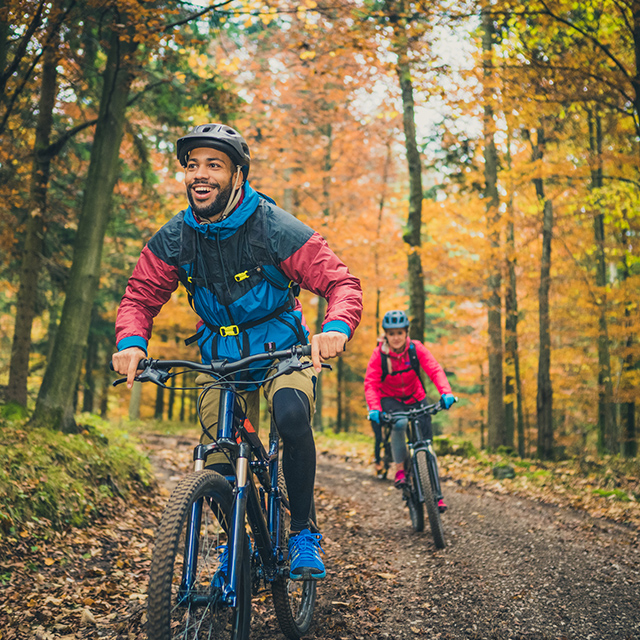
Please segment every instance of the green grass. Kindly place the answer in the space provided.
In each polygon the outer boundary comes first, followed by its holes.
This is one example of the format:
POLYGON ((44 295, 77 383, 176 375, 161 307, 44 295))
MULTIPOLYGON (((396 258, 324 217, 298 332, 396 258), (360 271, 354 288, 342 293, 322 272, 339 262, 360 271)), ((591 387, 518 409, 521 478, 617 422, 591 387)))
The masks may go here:
POLYGON ((79 434, 67 434, 47 429, 31 428, 24 419, 15 420, 0 418, 0 537, 29 529, 47 530, 83 526, 101 514, 105 514, 132 491, 144 491, 153 481, 148 460, 137 449, 129 433, 97 417, 84 414, 81 418, 84 430, 79 434))
POLYGON ((598 489, 591 490, 593 494, 608 498, 612 497, 620 501, 627 502, 631 501, 628 495, 625 491, 617 489, 598 489))

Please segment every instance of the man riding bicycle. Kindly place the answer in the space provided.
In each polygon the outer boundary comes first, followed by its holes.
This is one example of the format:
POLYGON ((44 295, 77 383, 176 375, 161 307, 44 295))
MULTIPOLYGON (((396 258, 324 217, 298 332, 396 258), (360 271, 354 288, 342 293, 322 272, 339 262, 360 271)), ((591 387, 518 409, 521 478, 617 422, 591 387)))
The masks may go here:
MULTIPOLYGON (((380 448, 382 437, 381 420, 383 412, 403 411, 426 406, 426 393, 419 375, 420 367, 424 370, 441 395, 442 406, 448 410, 455 400, 445 372, 432 354, 420 341, 410 340, 408 336, 409 320, 404 311, 396 310, 385 313, 382 323, 384 335, 373 352, 367 367, 364 384, 366 401, 369 409, 368 416, 375 434, 375 458, 377 470, 381 467, 380 448)), ((405 432, 407 425, 407 418, 393 420, 391 436, 392 457, 396 466, 395 486, 401 489, 406 480, 404 465, 407 455, 405 432)), ((431 417, 424 413, 420 419, 423 439, 432 439, 431 417)), ((437 504, 442 512, 448 507, 441 498, 437 504)))
MULTIPOLYGON (((263 391, 283 444, 283 469, 290 502, 291 519, 289 547, 292 579, 322 579, 326 572, 320 556, 320 537, 310 521, 315 476, 316 454, 311 422, 315 406, 315 388, 322 361, 340 354, 361 320, 362 294, 359 280, 352 275, 319 234, 277 206, 272 199, 252 189, 247 180, 251 161, 248 144, 236 130, 221 124, 199 125, 177 141, 177 156, 186 173, 184 179, 189 206, 161 228, 142 251, 119 308, 116 323, 117 352, 112 358, 114 369, 126 377, 131 389, 139 360, 145 357, 154 319, 181 281, 187 290, 190 304, 200 318, 196 333, 186 343, 197 341, 205 365, 218 358, 234 361, 269 348, 282 349, 309 342, 309 334, 297 296, 300 286, 327 299, 327 309, 321 333, 311 336, 313 366, 264 383, 269 368, 256 366, 238 381, 251 423, 258 429, 260 387, 263 391)), ((205 394, 201 412, 206 427, 217 422, 219 393, 212 389, 205 394)), ((206 466, 225 473, 225 466, 218 458, 206 466)), ((196 381, 202 385, 210 378, 206 375, 196 381)))

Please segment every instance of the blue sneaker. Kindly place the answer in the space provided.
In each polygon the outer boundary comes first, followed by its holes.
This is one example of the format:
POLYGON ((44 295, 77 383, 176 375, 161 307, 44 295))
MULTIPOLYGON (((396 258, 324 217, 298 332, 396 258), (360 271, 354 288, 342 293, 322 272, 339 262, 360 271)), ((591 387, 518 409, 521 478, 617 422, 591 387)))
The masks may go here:
POLYGON ((228 568, 228 547, 226 544, 216 547, 216 550, 221 550, 219 557, 219 565, 212 581, 212 586, 221 589, 223 586, 225 581, 228 568))
POLYGON ((324 553, 319 542, 323 539, 321 534, 311 533, 308 529, 304 529, 295 536, 290 537, 288 544, 290 563, 290 578, 293 580, 318 580, 324 578, 326 574, 325 568, 320 556, 320 552, 324 553))

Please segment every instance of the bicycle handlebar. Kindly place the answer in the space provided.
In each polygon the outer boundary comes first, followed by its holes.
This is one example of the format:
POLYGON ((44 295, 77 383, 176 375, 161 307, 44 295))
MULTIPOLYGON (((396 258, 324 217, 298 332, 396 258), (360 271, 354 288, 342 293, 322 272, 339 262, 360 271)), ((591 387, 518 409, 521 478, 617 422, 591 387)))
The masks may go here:
MULTIPOLYGON (((434 415, 445 408, 439 401, 433 404, 418 408, 409 409, 408 411, 391 411, 383 413, 383 419, 389 420, 392 417, 401 417, 412 418, 424 414, 434 415)), ((453 403, 458 402, 458 398, 456 396, 453 403)))
MULTIPOLYGON (((148 358, 139 360, 138 369, 144 369, 135 379, 141 382, 151 381, 162 386, 169 376, 168 372, 171 368, 178 367, 185 368, 196 372, 214 375, 225 376, 245 368, 252 363, 260 361, 298 358, 311 355, 311 344, 307 345, 297 345, 285 350, 272 351, 251 355, 236 361, 220 360, 207 364, 198 363, 184 360, 164 360, 148 358)), ((123 378, 112 382, 113 386, 126 382, 127 378, 123 378)), ((328 365, 323 363, 323 367, 332 368, 328 365)), ((110 368, 114 371, 112 362, 110 362, 110 368)), ((295 368, 290 366, 291 371, 295 368)))

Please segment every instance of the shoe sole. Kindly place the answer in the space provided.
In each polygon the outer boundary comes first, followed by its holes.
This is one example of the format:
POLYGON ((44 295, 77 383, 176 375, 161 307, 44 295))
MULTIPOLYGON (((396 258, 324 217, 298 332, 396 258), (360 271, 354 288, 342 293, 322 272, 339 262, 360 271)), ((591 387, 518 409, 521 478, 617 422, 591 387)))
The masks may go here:
POLYGON ((290 573, 290 579, 295 581, 308 580, 320 580, 326 577, 326 570, 321 572, 322 573, 314 572, 316 570, 309 568, 302 568, 300 573, 294 574, 290 573))

